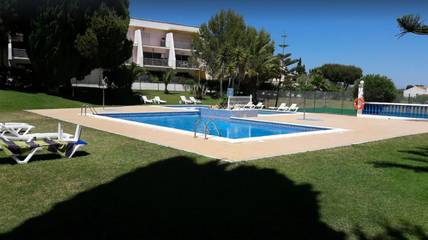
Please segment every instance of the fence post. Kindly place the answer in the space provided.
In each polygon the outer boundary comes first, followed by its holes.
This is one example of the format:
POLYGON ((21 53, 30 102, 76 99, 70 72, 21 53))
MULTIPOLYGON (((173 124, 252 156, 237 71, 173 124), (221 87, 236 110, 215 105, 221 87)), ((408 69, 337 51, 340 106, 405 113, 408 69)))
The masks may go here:
POLYGON ((306 92, 303 92, 304 104, 304 111, 303 120, 306 120, 306 92))
POLYGON ((324 112, 328 111, 326 110, 327 108, 327 92, 324 92, 324 112))
POLYGON ((313 111, 316 112, 316 91, 314 91, 313 96, 313 103, 314 101, 313 111))

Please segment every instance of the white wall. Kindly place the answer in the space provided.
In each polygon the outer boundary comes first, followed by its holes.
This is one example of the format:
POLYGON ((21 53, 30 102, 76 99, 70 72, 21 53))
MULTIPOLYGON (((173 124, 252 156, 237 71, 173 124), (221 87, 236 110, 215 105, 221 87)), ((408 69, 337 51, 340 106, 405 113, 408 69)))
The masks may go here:
MULTIPOLYGON (((134 82, 132 86, 132 89, 135 90, 157 90, 162 91, 165 89, 165 85, 162 83, 154 83, 144 82, 138 83, 140 82, 134 82)), ((170 83, 172 84, 168 84, 168 90, 171 91, 183 92, 191 90, 189 85, 182 84, 178 84, 170 83)))
POLYGON ((428 94, 428 88, 413 87, 413 88, 408 89, 403 91, 403 96, 406 97, 411 97, 413 98, 417 96, 417 95, 421 95, 428 94))

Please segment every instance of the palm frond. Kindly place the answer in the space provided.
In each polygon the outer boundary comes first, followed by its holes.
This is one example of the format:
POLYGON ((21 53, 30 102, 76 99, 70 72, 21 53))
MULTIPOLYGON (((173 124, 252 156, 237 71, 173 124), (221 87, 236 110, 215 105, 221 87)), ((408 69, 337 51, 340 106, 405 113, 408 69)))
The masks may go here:
POLYGON ((424 24, 424 23, 420 17, 421 16, 415 15, 406 15, 396 19, 398 23, 398 24, 401 30, 401 32, 397 36, 401 37, 408 33, 412 33, 420 35, 428 35, 428 26, 424 24))

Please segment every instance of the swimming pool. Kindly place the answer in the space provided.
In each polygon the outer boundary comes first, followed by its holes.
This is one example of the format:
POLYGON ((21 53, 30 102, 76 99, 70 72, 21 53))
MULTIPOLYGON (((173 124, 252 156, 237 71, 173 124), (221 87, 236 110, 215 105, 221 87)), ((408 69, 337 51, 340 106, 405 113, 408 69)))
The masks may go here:
POLYGON ((208 135, 230 139, 244 139, 265 137, 272 136, 277 136, 315 132, 330 130, 329 128, 316 127, 301 125, 278 123, 238 118, 225 118, 205 117, 201 116, 200 112, 158 112, 156 113, 123 113, 99 114, 99 116, 151 125, 194 133, 195 129, 197 133, 203 134, 206 126, 207 126, 209 131, 208 135))

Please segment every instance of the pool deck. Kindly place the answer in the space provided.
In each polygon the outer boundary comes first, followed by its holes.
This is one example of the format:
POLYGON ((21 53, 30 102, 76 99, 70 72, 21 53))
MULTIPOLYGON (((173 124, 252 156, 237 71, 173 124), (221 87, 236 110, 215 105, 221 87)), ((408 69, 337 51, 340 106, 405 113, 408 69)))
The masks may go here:
MULTIPOLYGON (((381 140, 403 136, 424 133, 428 133, 428 121, 415 121, 359 118, 355 117, 329 114, 306 114, 307 121, 302 119, 302 114, 261 116, 252 119, 280 122, 345 129, 346 131, 280 138, 268 139, 257 141, 233 143, 211 139, 205 140, 201 137, 195 138, 190 134, 184 134, 175 132, 160 130, 156 128, 144 126, 138 126, 134 124, 89 116, 80 116, 80 109, 47 109, 43 110, 27 110, 30 112, 76 124, 153 143, 226 161, 237 161, 250 160, 331 148, 381 140)), ((144 112, 157 112, 180 111, 175 109, 153 106, 128 106, 124 107, 109 107, 105 109, 97 108, 98 113, 109 112, 123 113, 144 112)))

